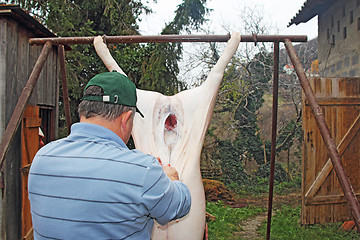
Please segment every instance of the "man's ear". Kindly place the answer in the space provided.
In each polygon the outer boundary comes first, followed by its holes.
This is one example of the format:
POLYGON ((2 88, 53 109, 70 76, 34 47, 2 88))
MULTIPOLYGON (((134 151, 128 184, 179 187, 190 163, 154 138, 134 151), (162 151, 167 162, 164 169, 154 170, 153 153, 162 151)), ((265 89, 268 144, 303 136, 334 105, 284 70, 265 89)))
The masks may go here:
POLYGON ((125 128, 129 120, 130 122, 132 119, 132 111, 130 110, 121 114, 122 118, 121 119, 121 125, 124 129, 125 128))

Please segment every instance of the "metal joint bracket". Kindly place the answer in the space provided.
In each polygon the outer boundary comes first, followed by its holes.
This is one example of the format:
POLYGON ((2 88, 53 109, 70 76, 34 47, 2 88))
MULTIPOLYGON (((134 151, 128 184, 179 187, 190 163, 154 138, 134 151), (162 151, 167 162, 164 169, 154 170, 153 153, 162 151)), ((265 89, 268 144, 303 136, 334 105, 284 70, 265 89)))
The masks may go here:
POLYGON ((257 42, 258 42, 257 38, 257 34, 253 33, 252 36, 255 46, 257 46, 257 42))

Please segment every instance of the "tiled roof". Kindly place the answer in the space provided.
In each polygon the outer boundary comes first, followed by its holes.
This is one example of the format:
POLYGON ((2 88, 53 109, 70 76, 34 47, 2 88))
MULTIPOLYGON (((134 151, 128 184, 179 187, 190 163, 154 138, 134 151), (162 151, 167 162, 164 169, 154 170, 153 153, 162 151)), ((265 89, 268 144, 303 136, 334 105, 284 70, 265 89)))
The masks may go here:
POLYGON ((306 22, 308 21, 320 13, 324 12, 327 9, 337 0, 307 0, 299 11, 290 21, 288 25, 289 27, 293 24, 299 25, 297 24, 301 23, 306 22))

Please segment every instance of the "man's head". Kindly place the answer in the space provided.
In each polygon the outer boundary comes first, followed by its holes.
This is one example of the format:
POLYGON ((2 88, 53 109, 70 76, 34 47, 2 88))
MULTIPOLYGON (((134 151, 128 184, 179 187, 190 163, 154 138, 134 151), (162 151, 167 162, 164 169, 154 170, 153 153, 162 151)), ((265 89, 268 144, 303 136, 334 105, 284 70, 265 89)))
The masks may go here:
MULTIPOLYGON (((78 112, 81 119, 86 119, 87 121, 97 119, 103 119, 103 122, 107 121, 109 122, 123 120, 125 116, 128 116, 131 123, 126 125, 132 127, 132 122, 135 112, 138 112, 143 117, 142 113, 136 107, 137 98, 135 85, 125 76, 115 71, 98 74, 92 78, 85 88, 83 98, 78 108, 78 112)), ((128 128, 123 130, 128 132, 128 128)))

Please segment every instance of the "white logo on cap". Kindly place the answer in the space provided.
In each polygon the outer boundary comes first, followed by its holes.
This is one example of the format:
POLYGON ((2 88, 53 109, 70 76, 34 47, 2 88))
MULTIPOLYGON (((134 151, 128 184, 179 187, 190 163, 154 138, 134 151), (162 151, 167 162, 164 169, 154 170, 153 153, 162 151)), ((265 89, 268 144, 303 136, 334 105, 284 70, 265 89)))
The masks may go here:
POLYGON ((110 102, 110 96, 109 95, 105 95, 104 97, 103 95, 103 102, 110 102))

